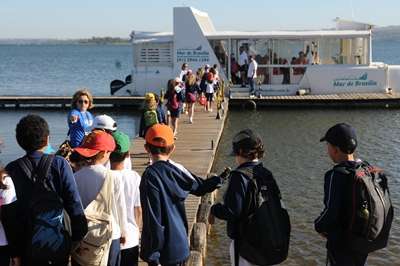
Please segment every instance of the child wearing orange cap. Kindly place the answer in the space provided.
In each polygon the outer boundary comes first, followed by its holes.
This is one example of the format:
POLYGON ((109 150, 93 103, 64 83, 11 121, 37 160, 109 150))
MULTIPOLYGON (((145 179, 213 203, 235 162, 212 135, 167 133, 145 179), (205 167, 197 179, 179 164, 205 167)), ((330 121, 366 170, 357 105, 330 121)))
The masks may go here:
MULTIPOLYGON (((103 187, 106 183, 106 179, 112 180, 112 191, 110 194, 109 202, 104 201, 104 205, 111 204, 111 216, 112 232, 108 254, 108 261, 107 265, 119 265, 120 257, 120 244, 125 242, 127 214, 126 213, 126 207, 122 181, 119 173, 108 169, 104 166, 109 160, 110 154, 115 150, 116 146, 113 136, 103 131, 94 131, 86 137, 83 144, 79 147, 73 150, 81 155, 89 163, 74 174, 77 186, 82 200, 82 204, 85 209, 89 206, 92 201, 96 200, 103 187)), ((82 265, 89 264, 81 261, 85 258, 83 250, 79 257, 73 256, 73 265, 82 265)), ((75 254, 79 255, 79 250, 75 254)))
POLYGON ((215 176, 205 180, 193 174, 180 164, 173 162, 170 158, 175 148, 174 141, 174 135, 172 129, 166 125, 156 124, 147 130, 145 148, 152 158, 153 164, 147 167, 142 176, 140 187, 140 195, 143 217, 143 228, 141 240, 141 246, 140 257, 150 265, 183 265, 188 258, 190 253, 188 240, 188 224, 185 211, 184 200, 191 194, 201 196, 212 191, 221 186, 223 180, 220 176, 215 176))

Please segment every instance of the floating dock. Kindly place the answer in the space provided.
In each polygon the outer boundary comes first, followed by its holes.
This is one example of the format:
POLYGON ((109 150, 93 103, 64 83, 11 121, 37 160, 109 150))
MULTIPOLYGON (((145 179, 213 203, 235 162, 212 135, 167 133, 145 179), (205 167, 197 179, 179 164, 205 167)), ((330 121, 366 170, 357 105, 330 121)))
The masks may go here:
MULTIPOLYGON (((214 112, 206 112, 202 106, 197 105, 195 109, 193 125, 189 123, 188 115, 182 114, 179 119, 177 139, 175 143, 176 147, 171 159, 183 165, 192 172, 198 176, 205 177, 210 173, 214 160, 219 141, 223 132, 226 115, 216 120, 216 109, 214 105, 214 112)), ((198 243, 197 237, 201 238, 200 242, 206 239, 207 231, 194 229, 192 228, 206 228, 206 224, 197 225, 200 223, 198 217, 202 198, 191 195, 185 201, 187 219, 188 219, 189 236, 191 240, 191 258, 187 265, 204 265, 199 263, 205 258, 202 258, 206 247, 205 243, 198 243), (200 235, 196 236, 192 235, 193 231, 201 231, 200 235)), ((133 169, 141 175, 147 166, 149 157, 144 149, 144 142, 143 138, 134 138, 130 152, 133 166, 133 169)))
POLYGON ((273 96, 251 97, 246 93, 235 93, 229 100, 229 107, 241 107, 253 109, 257 107, 277 107, 300 108, 332 108, 337 107, 360 108, 400 108, 400 93, 395 93, 391 94, 387 93, 351 93, 341 94, 319 95, 303 95, 299 96, 295 95, 291 96, 273 96))

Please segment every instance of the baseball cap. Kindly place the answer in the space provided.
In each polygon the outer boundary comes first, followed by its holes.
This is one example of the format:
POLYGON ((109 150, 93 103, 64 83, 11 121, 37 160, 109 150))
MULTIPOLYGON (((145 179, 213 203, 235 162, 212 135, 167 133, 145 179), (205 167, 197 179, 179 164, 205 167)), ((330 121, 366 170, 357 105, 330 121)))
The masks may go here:
POLYGON ((104 129, 112 131, 114 131, 117 129, 117 125, 114 119, 107 115, 103 114, 103 115, 96 116, 94 119, 93 125, 93 129, 97 129, 96 128, 100 129, 104 129))
POLYGON ((154 93, 146 93, 145 96, 145 100, 148 101, 155 101, 155 97, 154 93))
POLYGON ((319 140, 322 141, 326 141, 331 144, 338 147, 342 152, 349 154, 353 153, 357 146, 357 139, 355 131, 355 129, 351 126, 345 123, 339 123, 330 128, 329 128, 324 137, 319 140))
POLYGON ((147 130, 145 137, 146 143, 158 147, 166 147, 170 146, 174 144, 174 135, 172 130, 169 126, 161 124, 155 124, 147 130))
POLYGON ((211 65, 207 64, 205 65, 205 69, 207 69, 211 67, 209 66, 211 65))
POLYGON ((85 157, 90 157, 94 156, 100 152, 103 151, 110 151, 110 152, 114 151, 116 146, 115 143, 114 138, 109 134, 103 131, 95 131, 97 132, 92 132, 88 135, 86 136, 82 145, 76 148, 73 149, 81 155, 85 157))
POLYGON ((114 151, 114 152, 122 154, 123 153, 127 153, 125 152, 129 151, 130 145, 130 140, 128 136, 124 133, 118 130, 114 132, 113 131, 112 135, 116 144, 116 148, 114 151))
POLYGON ((243 152, 248 153, 256 149, 262 145, 263 145, 261 138, 259 135, 250 129, 246 129, 239 132, 233 137, 232 144, 232 150, 231 155, 233 156, 238 155, 240 150, 245 151, 243 152))

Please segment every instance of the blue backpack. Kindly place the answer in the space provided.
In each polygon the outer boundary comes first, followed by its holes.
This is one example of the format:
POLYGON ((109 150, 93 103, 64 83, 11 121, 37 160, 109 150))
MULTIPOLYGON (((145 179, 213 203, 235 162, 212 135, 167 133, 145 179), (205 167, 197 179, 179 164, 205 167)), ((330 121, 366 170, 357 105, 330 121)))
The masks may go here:
POLYGON ((71 240, 69 234, 64 227, 63 202, 56 191, 52 182, 47 178, 54 158, 54 155, 43 155, 36 167, 27 156, 18 160, 18 164, 21 168, 26 176, 32 182, 31 199, 26 214, 26 218, 30 234, 27 238, 27 256, 29 260, 36 261, 46 261, 52 264, 56 264, 60 262, 65 262, 69 255, 71 250, 71 240))

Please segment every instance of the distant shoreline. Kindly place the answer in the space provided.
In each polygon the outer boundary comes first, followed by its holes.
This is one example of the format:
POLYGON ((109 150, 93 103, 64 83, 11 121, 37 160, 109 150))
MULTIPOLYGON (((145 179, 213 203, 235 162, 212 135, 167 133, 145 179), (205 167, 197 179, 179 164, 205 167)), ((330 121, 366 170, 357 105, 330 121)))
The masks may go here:
MULTIPOLYGON (((62 44, 69 45, 131 45, 131 40, 127 38, 113 37, 90 37, 92 38, 62 39, 41 38, 33 39, 16 38, 0 39, 0 45, 64 45, 62 44)), ((373 40, 381 41, 396 41, 400 40, 400 25, 392 26, 378 27, 374 28, 372 34, 373 40)))
POLYGON ((68 39, 64 40, 60 39, 0 39, 0 45, 130 45, 130 40, 121 38, 103 37, 93 37, 89 39, 68 39))

